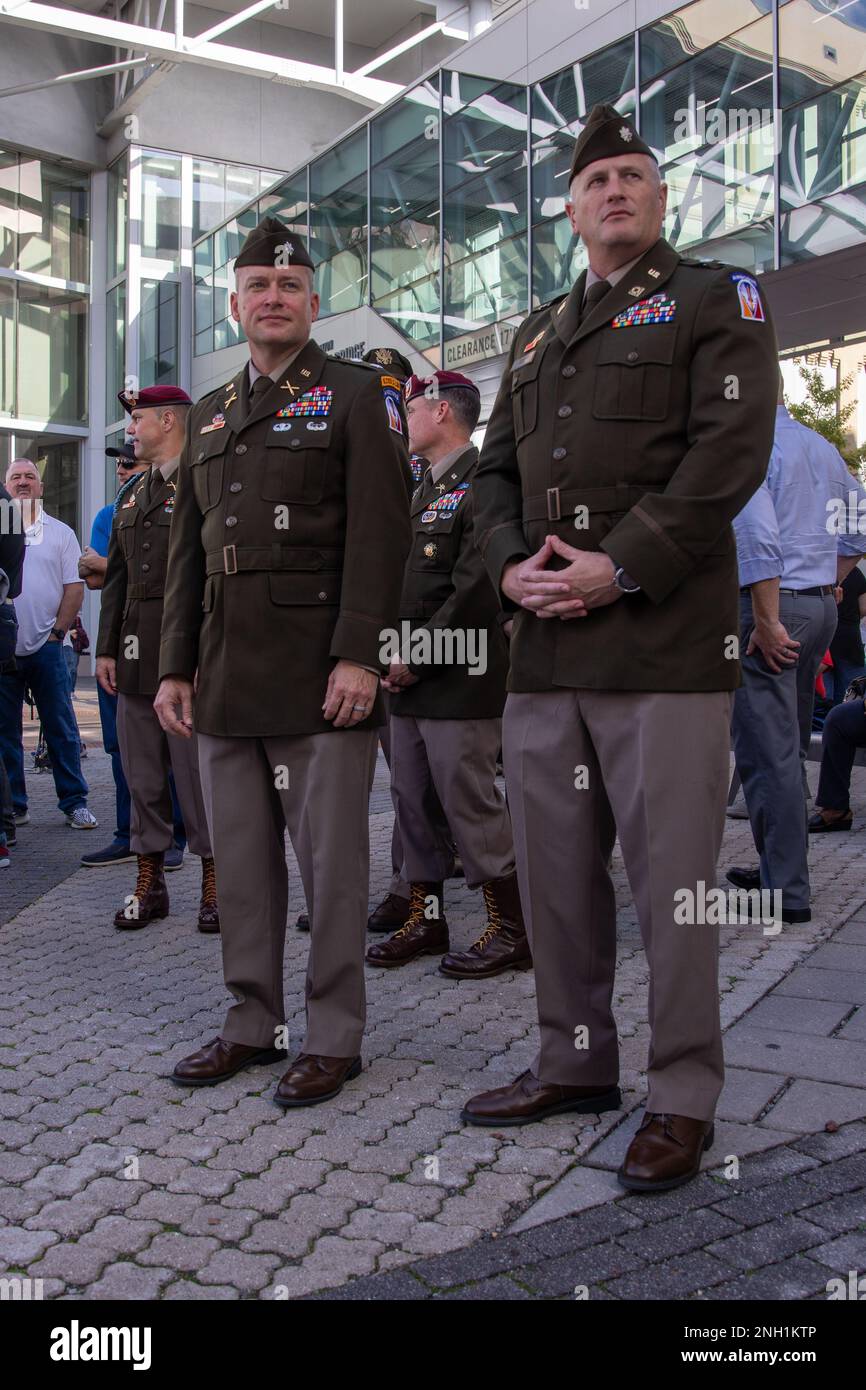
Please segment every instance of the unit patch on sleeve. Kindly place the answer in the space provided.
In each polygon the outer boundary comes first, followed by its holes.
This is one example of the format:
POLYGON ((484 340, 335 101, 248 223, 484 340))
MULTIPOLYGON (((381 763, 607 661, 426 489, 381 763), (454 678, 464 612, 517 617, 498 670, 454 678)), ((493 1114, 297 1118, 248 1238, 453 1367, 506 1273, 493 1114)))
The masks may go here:
POLYGON ((756 281, 752 276, 741 272, 731 273, 731 279, 736 285, 740 307, 741 318, 763 322, 765 318, 762 302, 756 281))
POLYGON ((612 320, 611 327, 616 328, 639 326, 671 322, 675 319, 676 302, 663 291, 630 307, 619 314, 612 320))
POLYGON ((388 417, 389 428, 393 431, 403 435, 404 431, 403 418, 401 412, 401 396, 400 383, 394 379, 382 377, 383 395, 388 417), (384 386, 386 380, 395 380, 395 386, 384 386))

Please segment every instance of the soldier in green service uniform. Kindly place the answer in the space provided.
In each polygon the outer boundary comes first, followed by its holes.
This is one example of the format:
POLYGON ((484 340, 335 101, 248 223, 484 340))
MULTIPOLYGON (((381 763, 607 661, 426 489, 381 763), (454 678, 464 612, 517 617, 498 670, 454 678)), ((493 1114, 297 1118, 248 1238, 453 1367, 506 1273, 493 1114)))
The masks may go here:
POLYGON ((377 685, 384 670, 381 634, 396 622, 404 564, 410 540, 406 427, 399 383, 372 367, 327 356, 309 336, 320 302, 313 288, 313 264, 301 239, 270 217, 248 235, 235 264, 236 288, 230 303, 250 345, 250 360, 231 381, 193 406, 180 467, 171 539, 157 709, 166 730, 198 734, 203 788, 217 865, 225 981, 235 1000, 219 1036, 177 1065, 172 1079, 183 1085, 214 1085, 247 1066, 284 1056, 283 957, 288 891, 283 832, 287 826, 299 864, 312 927, 306 988, 307 1024, 302 1050, 280 1082, 275 1099, 285 1107, 329 1100, 361 1069, 360 1050, 365 1018, 364 961, 369 865, 368 803, 383 708, 377 685))
POLYGON ((703 902, 702 887, 715 885, 728 779, 731 693, 737 685, 738 579, 731 522, 765 476, 773 435, 778 368, 776 342, 765 301, 752 275, 732 266, 688 260, 661 237, 667 194, 653 153, 627 117, 606 105, 593 110, 576 144, 569 180, 568 217, 587 248, 589 267, 565 298, 532 314, 515 336, 474 482, 476 531, 489 573, 515 616, 502 740, 520 888, 535 969, 542 1046, 531 1068, 511 1085, 470 1100, 464 1118, 478 1124, 524 1123, 561 1110, 597 1112, 620 1104, 617 1033, 611 1003, 616 955, 615 900, 608 867, 615 836, 619 836, 649 963, 651 1036, 645 1116, 619 1171, 623 1185, 642 1191, 674 1186, 693 1177, 713 1136, 713 1115, 724 1077, 718 998, 718 927, 709 921, 685 924, 681 904, 703 902))

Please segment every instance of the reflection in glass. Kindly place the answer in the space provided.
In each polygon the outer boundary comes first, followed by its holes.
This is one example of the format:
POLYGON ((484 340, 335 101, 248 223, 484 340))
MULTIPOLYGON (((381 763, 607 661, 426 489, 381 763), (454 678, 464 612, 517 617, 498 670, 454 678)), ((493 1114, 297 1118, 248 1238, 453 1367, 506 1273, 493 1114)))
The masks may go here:
POLYGON ((142 388, 165 383, 177 384, 178 371, 177 339, 178 335, 178 283, 170 280, 156 281, 144 280, 141 286, 140 341, 140 384, 142 388))
POLYGON ((439 143, 438 84, 425 82, 374 120, 371 126, 371 294, 373 307, 421 351, 439 341, 440 323, 439 278, 439 143))
POLYGON ((125 386, 126 336, 126 284, 121 282, 108 292, 106 298, 106 419, 111 421, 123 418, 123 410, 117 399, 118 394, 125 386))
POLYGON ((773 7, 772 0, 728 0, 722 5, 716 0, 697 0, 640 32, 640 69, 643 82, 665 70, 719 43, 723 39, 746 27, 759 17, 770 13, 773 7))
POLYGON ((662 178, 669 184, 665 236, 679 249, 733 232, 749 223, 772 216, 774 206, 772 96, 772 25, 769 17, 667 73, 642 89, 642 135, 659 155, 662 178))
MULTIPOLYGON (((444 120, 444 231, 445 253, 444 326, 446 339, 527 309, 527 134, 526 89, 513 84, 471 81, 471 103, 444 120)), ((448 105, 453 107, 454 74, 443 73, 443 91, 449 94, 448 105)), ((468 86, 461 74, 459 88, 462 96, 468 86)))
POLYGON ((66 423, 83 423, 86 411, 85 396, 87 353, 87 302, 85 298, 66 291, 19 282, 17 287, 18 303, 18 379, 17 412, 19 416, 66 423))
POLYGON ((810 103, 784 113, 782 127, 780 201, 783 207, 797 207, 866 181, 866 83, 862 80, 845 84, 810 103))
POLYGON ((108 266, 107 277, 110 281, 126 269, 126 247, 128 204, 128 180, 126 158, 112 165, 108 172, 108 266))
POLYGON ((334 149, 310 166, 310 237, 312 257, 317 266, 317 285, 321 298, 320 318, 356 308, 367 301, 367 179, 366 130, 361 130, 338 144, 334 149))
POLYGON ((13 281, 0 278, 0 412, 7 414, 15 414, 15 285, 13 281))
POLYGON ((306 169, 291 178, 282 182, 259 200, 258 209, 259 221, 266 216, 273 216, 280 220, 294 233, 302 237, 306 243, 309 235, 306 169))
POLYGON ((89 176, 69 168, 22 156, 19 168, 17 269, 31 273, 84 283, 89 280, 88 204, 89 176))
POLYGON ((25 435, 16 431, 16 457, 30 459, 39 470, 43 484, 43 506, 48 514, 62 521, 73 530, 81 542, 79 499, 79 445, 76 441, 50 442, 51 435, 25 435))
POLYGON ((781 216, 781 265, 832 253, 850 246, 862 244, 866 238, 866 187, 861 185, 844 193, 829 196, 820 202, 803 206, 781 216))
POLYGON ((16 254, 18 175, 18 158, 17 154, 0 151, 0 266, 11 269, 15 268, 16 254))
POLYGON ((181 158, 169 155, 150 154, 142 156, 141 165, 141 253, 143 258, 167 260, 177 267, 180 243, 181 193, 181 158))
POLYGON ((816 95, 866 71, 866 6, 859 0, 793 0, 789 0, 779 11, 780 100, 783 108, 816 95))

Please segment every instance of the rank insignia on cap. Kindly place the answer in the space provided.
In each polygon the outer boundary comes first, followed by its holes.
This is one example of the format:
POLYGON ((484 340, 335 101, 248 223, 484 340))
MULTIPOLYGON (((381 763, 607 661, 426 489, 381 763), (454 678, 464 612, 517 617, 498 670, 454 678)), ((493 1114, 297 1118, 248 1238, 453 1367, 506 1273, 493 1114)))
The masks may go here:
POLYGON ((630 307, 619 314, 611 321, 611 327, 615 329, 673 322, 676 311, 676 301, 668 297, 666 293, 660 292, 641 302, 630 307))
POLYGON ((736 285, 742 318, 755 321, 766 321, 757 282, 750 276, 739 272, 731 275, 731 279, 736 285))
POLYGON ((331 388, 324 386, 317 386, 305 392, 296 400, 292 400, 276 412, 276 418, 301 417, 323 417, 329 414, 332 402, 333 392, 331 388))
POLYGON ((428 523, 437 519, 438 513, 434 510, 427 510, 420 516, 421 523, 428 523))
POLYGON ((626 124, 620 127, 619 132, 620 138, 628 144, 634 137, 634 133, 626 124))

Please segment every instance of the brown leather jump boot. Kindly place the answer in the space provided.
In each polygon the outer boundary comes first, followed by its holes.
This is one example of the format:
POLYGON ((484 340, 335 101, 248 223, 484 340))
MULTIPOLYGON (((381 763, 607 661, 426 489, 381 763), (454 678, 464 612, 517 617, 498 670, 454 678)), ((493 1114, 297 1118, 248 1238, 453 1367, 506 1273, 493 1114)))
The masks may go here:
POLYGON ((138 872, 136 886, 131 900, 114 915, 114 927, 124 930, 134 930, 142 928, 152 921, 169 916, 169 898, 163 870, 163 853, 137 855, 138 872))
POLYGON ((220 929, 214 859, 202 857, 202 880, 200 905, 198 917, 198 930, 203 933, 218 933, 220 929))
POLYGON ((365 960, 372 965, 387 967, 401 966, 421 956, 447 951, 450 943, 443 905, 442 883, 419 882, 410 884, 410 912, 404 924, 388 941, 369 947, 365 960))
POLYGON ((440 972, 448 977, 462 979, 478 979, 491 977, 509 969, 525 970, 532 967, 532 959, 524 925, 515 872, 503 878, 489 881, 481 886, 488 920, 484 933, 465 951, 446 955, 440 964, 440 972))

